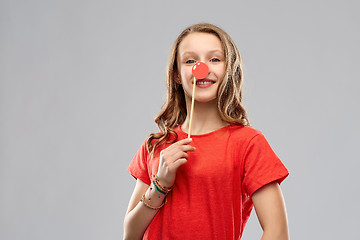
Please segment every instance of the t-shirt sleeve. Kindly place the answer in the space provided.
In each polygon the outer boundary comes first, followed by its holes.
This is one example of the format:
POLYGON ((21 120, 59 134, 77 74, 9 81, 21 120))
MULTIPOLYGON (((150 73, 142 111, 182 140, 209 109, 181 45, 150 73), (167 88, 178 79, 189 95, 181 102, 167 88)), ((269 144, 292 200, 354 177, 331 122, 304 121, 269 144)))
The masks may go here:
POLYGON ((149 185, 151 183, 148 171, 148 154, 146 146, 146 140, 145 140, 140 147, 136 153, 127 170, 135 179, 139 179, 145 183, 149 185))
POLYGON ((274 152, 263 134, 261 132, 254 137, 250 140, 248 145, 244 154, 244 174, 243 181, 242 185, 248 195, 250 196, 257 190, 263 186, 271 182, 276 181, 280 184, 289 174, 288 170, 274 152))

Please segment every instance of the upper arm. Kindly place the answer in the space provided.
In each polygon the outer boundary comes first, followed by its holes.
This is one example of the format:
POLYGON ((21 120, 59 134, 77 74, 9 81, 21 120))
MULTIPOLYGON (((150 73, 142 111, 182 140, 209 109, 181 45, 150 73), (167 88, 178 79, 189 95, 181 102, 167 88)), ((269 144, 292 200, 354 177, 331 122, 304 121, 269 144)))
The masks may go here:
POLYGON ((284 237, 281 239, 288 239, 288 230, 287 217, 284 199, 279 185, 277 182, 273 182, 266 185, 259 189, 251 196, 257 216, 259 220, 261 226, 265 233, 266 232, 280 236, 284 237))
POLYGON ((144 193, 146 192, 149 187, 150 186, 139 179, 137 179, 135 187, 129 202, 128 208, 126 214, 127 214, 136 207, 136 206, 139 202, 144 193))

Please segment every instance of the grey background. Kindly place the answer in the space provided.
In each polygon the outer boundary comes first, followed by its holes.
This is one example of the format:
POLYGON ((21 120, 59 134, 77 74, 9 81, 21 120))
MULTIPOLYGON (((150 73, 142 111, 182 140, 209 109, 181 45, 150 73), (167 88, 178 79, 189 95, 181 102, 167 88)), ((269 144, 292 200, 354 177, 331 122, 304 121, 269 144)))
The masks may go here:
MULTIPOLYGON (((263 132, 290 172, 290 176, 281 185, 285 197, 292 239, 354 239, 358 238, 359 194, 358 180, 359 156, 359 86, 358 68, 360 52, 359 13, 359 1, 285 1, 115 1, 45 0, 21 1, 0 0, 0 239, 8 240, 23 239, 122 239, 123 219, 135 181, 125 170, 139 146, 149 133, 158 130, 153 121, 165 98, 165 68, 171 44, 184 27, 199 22, 209 22, 220 26, 232 36, 244 58, 245 87, 245 103, 252 125, 263 132)), ((243 239, 260 239, 261 229, 254 213, 245 229, 243 239)))

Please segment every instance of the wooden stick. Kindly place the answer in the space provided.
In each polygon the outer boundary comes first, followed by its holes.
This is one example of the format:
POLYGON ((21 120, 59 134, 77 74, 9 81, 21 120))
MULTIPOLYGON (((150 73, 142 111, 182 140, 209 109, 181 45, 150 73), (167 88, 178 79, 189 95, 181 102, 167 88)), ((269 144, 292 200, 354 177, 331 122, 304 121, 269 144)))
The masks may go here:
POLYGON ((196 79, 194 76, 193 85, 192 99, 191 106, 190 119, 189 123, 188 138, 190 138, 191 134, 192 121, 193 113, 194 105, 195 93, 196 83, 196 79))

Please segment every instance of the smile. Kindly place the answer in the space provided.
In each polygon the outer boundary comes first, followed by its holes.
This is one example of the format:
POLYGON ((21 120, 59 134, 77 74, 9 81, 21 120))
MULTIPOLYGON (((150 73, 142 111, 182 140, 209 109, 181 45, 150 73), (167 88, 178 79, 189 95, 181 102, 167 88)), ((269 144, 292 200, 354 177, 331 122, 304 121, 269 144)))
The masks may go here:
POLYGON ((201 79, 196 81, 196 86, 202 88, 204 88, 209 87, 215 83, 215 81, 207 79, 201 79))
POLYGON ((201 85, 212 84, 215 82, 209 81, 198 81, 197 80, 196 85, 201 85))
POLYGON ((212 84, 216 82, 216 81, 210 79, 206 79, 207 78, 203 79, 200 79, 196 80, 196 85, 201 85, 212 84))

